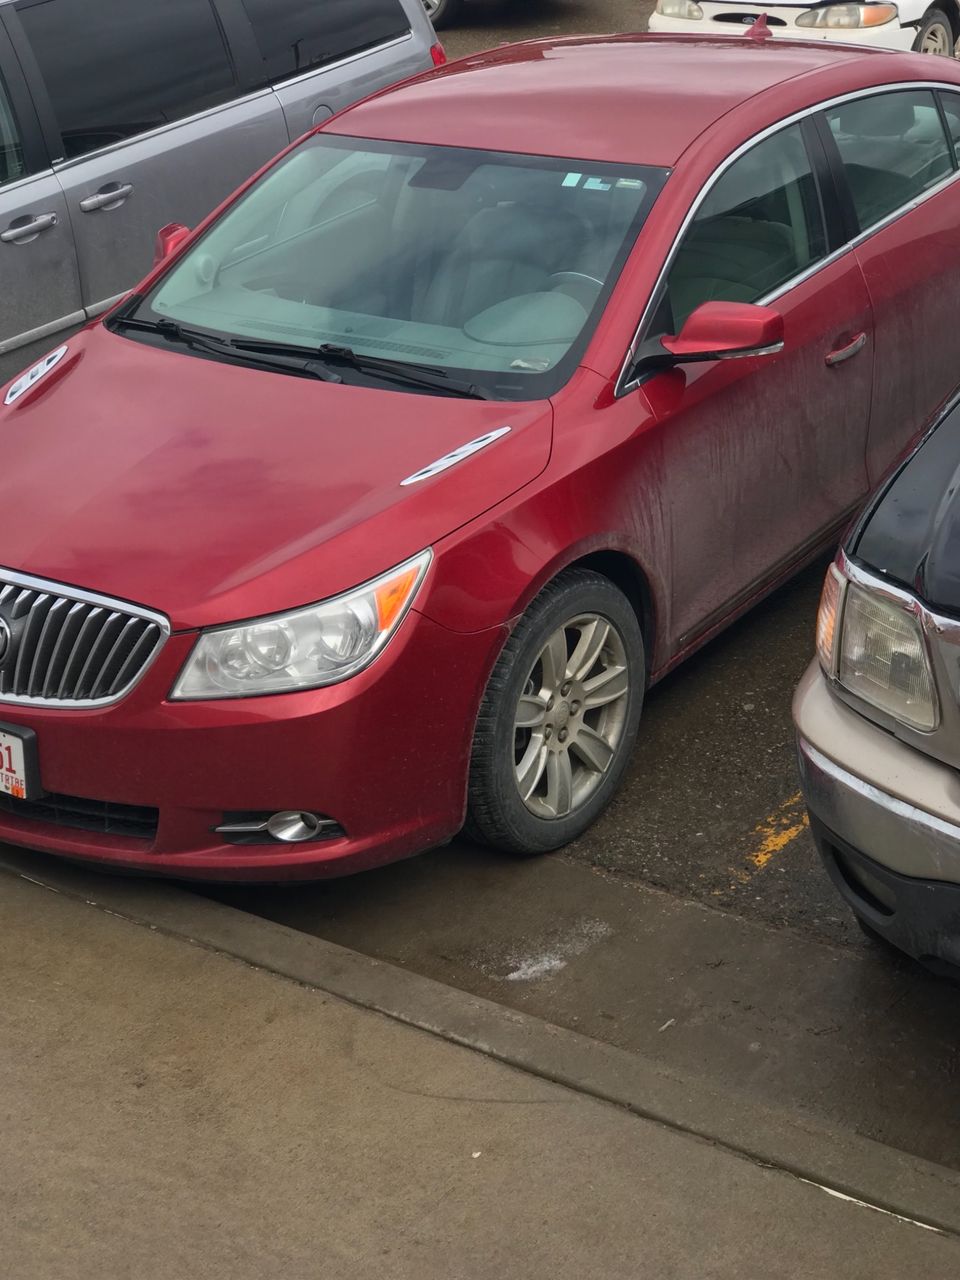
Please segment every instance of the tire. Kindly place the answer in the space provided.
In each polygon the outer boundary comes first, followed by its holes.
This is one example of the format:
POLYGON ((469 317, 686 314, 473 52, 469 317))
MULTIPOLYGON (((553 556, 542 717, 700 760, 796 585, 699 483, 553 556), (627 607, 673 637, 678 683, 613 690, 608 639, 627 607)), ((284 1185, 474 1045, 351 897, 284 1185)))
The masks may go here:
POLYGON ((465 0, 423 0, 424 7, 434 26, 438 30, 452 25, 462 14, 465 0))
POLYGON ((613 798, 626 768, 638 731, 646 680, 644 645, 637 615, 625 595, 608 579, 591 570, 573 569, 563 572, 540 592, 512 632, 490 677, 478 717, 469 774, 467 834, 482 844, 519 855, 535 855, 559 848, 583 833, 613 798))
POLYGON ((955 37, 950 17, 939 7, 933 6, 923 15, 912 47, 914 51, 943 56, 954 57, 955 37))

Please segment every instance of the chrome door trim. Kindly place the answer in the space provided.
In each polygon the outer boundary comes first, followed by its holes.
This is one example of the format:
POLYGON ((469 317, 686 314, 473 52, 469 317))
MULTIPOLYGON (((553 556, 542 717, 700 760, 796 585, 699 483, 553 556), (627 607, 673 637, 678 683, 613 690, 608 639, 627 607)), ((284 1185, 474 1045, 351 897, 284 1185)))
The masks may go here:
MULTIPOLYGON (((680 243, 701 205, 722 176, 743 154, 783 129, 840 104, 889 92, 924 90, 960 93, 960 86, 931 81, 910 81, 873 86, 837 96, 807 107, 765 128, 740 145, 718 165, 700 189, 687 212, 664 260, 616 379, 615 396, 621 397, 637 387, 639 380, 624 381, 650 319, 662 285, 676 256, 680 243)), ((757 305, 767 305, 854 249, 867 239, 917 207, 960 177, 960 168, 948 174, 939 182, 826 256, 757 301, 757 305)))
POLYGON ((43 339, 55 335, 68 328, 82 326, 88 317, 84 311, 77 311, 6 340, 0 340, 0 355, 4 355, 43 339))

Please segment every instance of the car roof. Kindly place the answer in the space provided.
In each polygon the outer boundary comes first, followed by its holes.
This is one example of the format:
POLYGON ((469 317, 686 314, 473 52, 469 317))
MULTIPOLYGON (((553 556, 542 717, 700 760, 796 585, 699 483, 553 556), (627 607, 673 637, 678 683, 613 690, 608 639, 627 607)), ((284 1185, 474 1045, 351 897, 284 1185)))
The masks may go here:
POLYGON ((402 83, 348 109, 331 122, 328 131, 356 136, 670 167, 700 133, 733 108, 796 77, 883 55, 883 51, 816 43, 723 37, 712 38, 643 35, 527 41, 461 59, 437 72, 402 83))

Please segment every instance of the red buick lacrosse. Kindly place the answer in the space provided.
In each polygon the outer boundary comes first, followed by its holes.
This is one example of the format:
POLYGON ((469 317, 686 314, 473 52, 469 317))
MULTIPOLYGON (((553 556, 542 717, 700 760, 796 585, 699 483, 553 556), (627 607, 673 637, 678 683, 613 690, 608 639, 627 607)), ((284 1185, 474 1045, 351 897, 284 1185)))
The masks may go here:
POLYGON ((414 853, 467 830, 491 846, 524 854, 554 849, 580 834, 610 800, 630 760, 646 688, 834 539, 851 512, 953 391, 960 368, 960 67, 945 59, 762 39, 628 37, 534 42, 463 60, 352 106, 289 149, 191 234, 166 227, 160 264, 134 294, 0 392, 0 837, 13 843, 114 867, 200 878, 280 880, 346 873, 414 853))

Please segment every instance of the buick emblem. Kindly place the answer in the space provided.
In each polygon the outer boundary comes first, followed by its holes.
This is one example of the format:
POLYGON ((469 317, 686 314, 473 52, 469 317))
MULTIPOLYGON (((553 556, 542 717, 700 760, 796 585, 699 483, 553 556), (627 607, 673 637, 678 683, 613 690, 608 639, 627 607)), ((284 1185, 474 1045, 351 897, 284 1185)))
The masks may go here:
POLYGON ((10 629, 8 624, 4 618, 0 616, 0 664, 1 666, 10 647, 12 638, 10 629))

